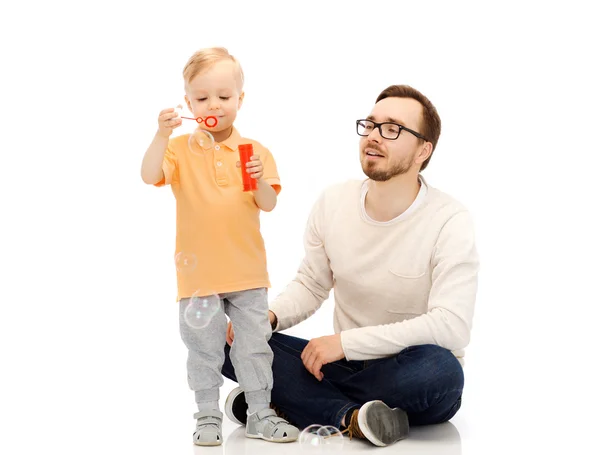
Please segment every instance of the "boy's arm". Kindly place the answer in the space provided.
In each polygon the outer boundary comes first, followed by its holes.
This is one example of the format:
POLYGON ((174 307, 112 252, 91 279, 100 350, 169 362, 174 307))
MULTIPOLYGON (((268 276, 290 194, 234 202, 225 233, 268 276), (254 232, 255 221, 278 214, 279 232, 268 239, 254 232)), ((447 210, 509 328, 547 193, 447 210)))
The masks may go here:
POLYGON ((165 180, 165 175, 162 166, 169 142, 169 138, 175 128, 179 127, 182 121, 173 107, 162 110, 159 114, 158 121, 158 129, 153 139, 144 156, 141 168, 141 176, 143 181, 148 184, 156 184, 165 180))
POLYGON ((275 189, 268 183, 262 179, 258 179, 258 189, 253 192, 255 201, 259 208, 264 211, 268 212, 272 211, 275 207, 277 202, 277 195, 275 189))
POLYGON ((156 184, 164 179, 164 173, 162 167, 164 156, 168 146, 169 138, 162 135, 157 132, 153 139, 144 156, 141 169, 141 176, 143 181, 147 184, 156 184))
POLYGON ((266 212, 270 212, 275 208, 277 201, 277 196, 281 189, 281 186, 275 162, 270 152, 266 149, 262 149, 260 153, 253 155, 247 165, 247 171, 253 179, 257 179, 257 190, 253 190, 253 194, 255 202, 260 209, 266 212))

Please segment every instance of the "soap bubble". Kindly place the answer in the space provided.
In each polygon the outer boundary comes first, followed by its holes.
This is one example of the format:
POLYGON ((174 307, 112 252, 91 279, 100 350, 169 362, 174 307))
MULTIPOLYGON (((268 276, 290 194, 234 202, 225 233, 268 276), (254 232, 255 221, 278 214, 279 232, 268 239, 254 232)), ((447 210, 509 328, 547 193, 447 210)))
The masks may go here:
POLYGON ((194 329, 201 329, 207 326, 215 315, 221 310, 221 299, 217 294, 205 295, 200 295, 197 291, 190 299, 184 311, 184 319, 187 325, 194 329))
POLYGON ((338 428, 331 426, 325 426, 314 424, 305 428, 300 434, 298 440, 303 450, 309 451, 314 454, 318 454, 338 452, 343 448, 344 443, 344 439, 342 434, 338 428))
POLYGON ((176 268, 178 272, 187 273, 191 272, 196 269, 197 263, 197 259, 195 255, 191 253, 187 252, 180 252, 175 255, 175 262, 176 268))
POLYGON ((215 142, 214 138, 210 132, 197 128, 193 133, 191 133, 188 139, 188 146, 191 153, 195 155, 204 156, 205 152, 213 148, 215 142))

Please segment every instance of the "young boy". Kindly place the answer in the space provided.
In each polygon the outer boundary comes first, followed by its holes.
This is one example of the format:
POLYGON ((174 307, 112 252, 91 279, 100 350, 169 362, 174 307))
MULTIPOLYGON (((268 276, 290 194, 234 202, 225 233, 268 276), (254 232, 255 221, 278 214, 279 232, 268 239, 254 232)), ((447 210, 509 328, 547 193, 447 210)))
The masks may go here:
POLYGON ((176 253, 184 254, 191 266, 182 268, 177 274, 181 337, 188 349, 188 384, 195 394, 198 411, 193 417, 198 420, 192 441, 198 445, 220 445, 222 441, 221 423, 223 415, 219 408, 219 390, 224 381, 221 372, 223 363, 227 324, 225 314, 229 316, 235 329, 235 341, 231 348, 230 358, 249 407, 245 436, 277 442, 289 442, 297 439, 299 430, 280 417, 269 406, 273 382, 272 367, 273 354, 268 344, 272 331, 268 318, 267 289, 270 285, 267 269, 265 246, 260 232, 259 211, 273 211, 281 187, 275 162, 269 150, 256 141, 241 137, 233 125, 243 100, 243 72, 238 61, 222 47, 199 50, 189 60, 183 70, 186 104, 195 117, 217 117, 217 125, 212 127, 202 123, 200 128, 210 132, 214 138, 214 146, 200 153, 191 153, 187 134, 169 139, 173 131, 183 123, 173 108, 162 109, 158 118, 158 130, 143 159, 141 171, 143 182, 157 186, 170 185, 177 202, 176 253), (210 296, 215 294, 220 297, 220 309, 204 328, 193 328, 185 322, 184 313, 191 296, 210 296), (244 192, 238 150, 239 144, 253 144, 254 155, 248 166, 248 171, 258 184, 258 190, 244 192))

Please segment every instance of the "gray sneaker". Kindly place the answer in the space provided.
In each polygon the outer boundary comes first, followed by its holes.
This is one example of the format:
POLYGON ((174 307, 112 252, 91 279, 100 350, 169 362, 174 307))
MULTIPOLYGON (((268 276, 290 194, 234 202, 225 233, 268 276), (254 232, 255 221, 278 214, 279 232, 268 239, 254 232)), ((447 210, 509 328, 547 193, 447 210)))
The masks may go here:
POLYGON ((223 414, 217 410, 206 410, 195 413, 194 417, 197 421, 196 429, 193 435, 193 441, 195 445, 204 446, 216 446, 222 444, 222 431, 221 427, 223 414))
POLYGON ((408 417, 405 411, 399 408, 390 408, 383 402, 379 400, 374 400, 364 404, 358 411, 356 424, 351 420, 349 427, 358 425, 358 426, 364 437, 377 446, 386 446, 394 443, 407 437, 409 432, 409 422, 408 417))
POLYGON ((225 404, 225 415, 236 424, 245 426, 247 421, 247 414, 248 406, 246 402, 244 393, 241 387, 236 387, 227 396, 225 404))
POLYGON ((284 419, 277 416, 277 413, 272 408, 266 408, 248 416, 246 426, 246 431, 245 435, 249 438, 260 439, 271 442, 292 442, 298 440, 299 430, 284 419))

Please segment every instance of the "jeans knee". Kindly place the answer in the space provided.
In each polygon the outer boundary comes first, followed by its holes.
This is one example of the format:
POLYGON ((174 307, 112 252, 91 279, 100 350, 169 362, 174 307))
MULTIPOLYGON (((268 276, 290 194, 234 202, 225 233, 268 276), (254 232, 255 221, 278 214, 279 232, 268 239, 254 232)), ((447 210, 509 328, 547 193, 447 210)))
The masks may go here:
POLYGON ((448 389, 462 390, 464 385, 464 374, 462 366, 454 354, 449 350, 434 344, 426 344, 424 345, 417 345, 408 347, 398 354, 397 359, 400 364, 410 361, 413 368, 417 368, 424 372, 434 381, 437 379, 445 384, 448 389))

